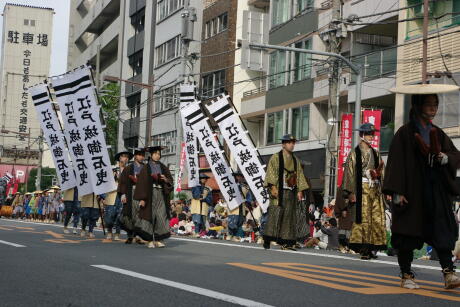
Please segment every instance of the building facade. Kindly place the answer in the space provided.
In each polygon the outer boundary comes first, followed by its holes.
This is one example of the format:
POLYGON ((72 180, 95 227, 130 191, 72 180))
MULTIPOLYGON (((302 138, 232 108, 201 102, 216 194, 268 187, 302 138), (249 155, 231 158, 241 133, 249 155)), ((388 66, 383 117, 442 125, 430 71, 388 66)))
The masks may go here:
POLYGON ((2 164, 20 164, 37 165, 39 156, 39 148, 40 124, 37 119, 36 112, 31 99, 27 91, 29 87, 41 82, 49 75, 51 55, 52 51, 51 46, 54 9, 22 5, 6 4, 3 11, 3 28, 1 60, 0 91, 0 125, 2 130, 0 136, 0 159, 2 164))

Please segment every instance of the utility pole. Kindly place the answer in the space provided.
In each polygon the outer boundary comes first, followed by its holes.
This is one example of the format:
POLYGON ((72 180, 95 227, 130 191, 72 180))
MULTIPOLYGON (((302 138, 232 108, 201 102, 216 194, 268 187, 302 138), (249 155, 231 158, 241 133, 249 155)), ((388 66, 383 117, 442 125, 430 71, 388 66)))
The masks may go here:
POLYGON ((43 134, 41 131, 39 138, 39 160, 37 170, 36 186, 36 190, 40 190, 41 186, 42 167, 43 159, 43 134))
MULTIPOLYGON (((340 111, 340 87, 339 82, 341 73, 340 60, 333 57, 329 78, 329 97, 328 106, 326 144, 325 174, 324 193, 324 206, 327 206, 330 200, 335 194, 335 190, 337 174, 338 149, 337 151, 338 127, 340 111)), ((342 31, 338 31, 341 26, 342 0, 332 0, 332 20, 329 25, 329 29, 322 33, 320 35, 326 45, 328 52, 339 54, 341 51, 342 31)))
POLYGON ((185 0, 184 5, 183 11, 181 15, 182 19, 181 44, 182 42, 181 59, 181 75, 179 78, 183 83, 189 78, 186 74, 186 66, 188 59, 188 50, 190 41, 193 40, 193 36, 194 8, 189 8, 189 0, 185 0))
POLYGON ((145 144, 147 147, 152 145, 152 116, 153 110, 152 110, 154 102, 153 101, 153 90, 154 76, 149 74, 149 78, 148 83, 150 85, 147 89, 148 91, 147 96, 148 94, 147 101, 147 112, 146 133, 146 140, 145 144))

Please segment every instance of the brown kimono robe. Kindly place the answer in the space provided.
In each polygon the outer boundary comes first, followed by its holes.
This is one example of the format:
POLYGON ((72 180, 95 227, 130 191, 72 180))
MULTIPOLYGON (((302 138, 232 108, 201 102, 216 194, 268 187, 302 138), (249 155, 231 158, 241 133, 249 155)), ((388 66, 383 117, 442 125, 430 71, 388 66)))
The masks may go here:
POLYGON ((173 189, 173 179, 169 170, 165 165, 159 162, 161 169, 161 173, 166 176, 168 182, 155 182, 151 175, 152 173, 152 169, 149 162, 144 166, 139 174, 133 199, 138 201, 145 200, 145 206, 139 209, 139 218, 136 222, 135 231, 141 238, 148 241, 152 241, 152 235, 158 241, 168 238, 170 236, 169 225, 170 211, 169 204, 170 194, 173 189), (162 187, 160 189, 154 186, 154 184, 162 187))
POLYGON ((410 122, 399 129, 392 140, 387 163, 383 188, 384 193, 391 195, 397 194, 405 196, 409 203, 401 205, 391 204, 392 220, 392 245, 396 248, 404 247, 411 249, 421 249, 424 241, 438 249, 447 250, 452 250, 458 235, 457 227, 452 208, 452 196, 459 195, 459 190, 455 183, 456 173, 460 165, 460 153, 453 144, 450 138, 439 128, 433 125, 437 133, 437 142, 442 152, 448 156, 448 165, 442 165, 438 163, 431 167, 427 163, 428 159, 422 152, 419 145, 416 141, 415 135, 419 130, 414 122, 410 122))
POLYGON ((131 234, 134 228, 134 221, 137 217, 137 207, 133 212, 133 191, 136 185, 137 179, 137 174, 135 174, 135 167, 134 162, 124 168, 122 172, 118 178, 118 187, 117 191, 119 196, 126 195, 126 202, 127 203, 123 204, 121 220, 121 228, 131 234))

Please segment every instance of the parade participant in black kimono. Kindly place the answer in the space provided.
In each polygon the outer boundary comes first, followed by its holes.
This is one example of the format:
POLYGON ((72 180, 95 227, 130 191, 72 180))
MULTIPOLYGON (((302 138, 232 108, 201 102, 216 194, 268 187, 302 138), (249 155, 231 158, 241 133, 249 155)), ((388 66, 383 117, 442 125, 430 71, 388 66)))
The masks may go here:
POLYGON ((419 288, 415 281, 411 266, 414 250, 422 248, 425 242, 432 246, 437 252, 445 281, 445 289, 451 289, 460 286, 460 277, 455 273, 455 269, 452 259, 452 254, 458 235, 457 226, 452 208, 452 196, 460 194, 455 182, 457 171, 460 166, 460 153, 453 144, 451 139, 438 127, 432 123, 438 110, 439 102, 438 95, 434 93, 427 93, 425 89, 430 87, 421 84, 420 89, 423 94, 411 95, 412 107, 410 113, 410 121, 398 130, 391 143, 387 164, 384 185, 384 192, 392 197, 392 234, 391 243, 398 253, 398 261, 402 276, 401 287, 411 289, 419 288))
POLYGON ((133 202, 133 197, 136 186, 138 180, 138 176, 144 164, 145 152, 145 148, 140 148, 135 150, 134 151, 134 161, 124 169, 119 178, 118 185, 118 190, 117 190, 123 205, 121 220, 121 227, 127 232, 128 238, 125 243, 127 244, 131 244, 135 235, 134 230, 135 220, 138 218, 139 208, 137 200, 133 202))
POLYGON ((134 194, 134 200, 139 201, 139 217, 136 221, 134 230, 143 240, 148 241, 147 248, 161 247, 165 247, 164 240, 170 237, 170 229, 169 225, 170 213, 169 202, 170 194, 173 189, 173 179, 169 170, 164 164, 160 162, 161 156, 161 150, 164 148, 160 146, 148 147, 150 155, 149 161, 142 168, 137 178, 136 188, 134 194))

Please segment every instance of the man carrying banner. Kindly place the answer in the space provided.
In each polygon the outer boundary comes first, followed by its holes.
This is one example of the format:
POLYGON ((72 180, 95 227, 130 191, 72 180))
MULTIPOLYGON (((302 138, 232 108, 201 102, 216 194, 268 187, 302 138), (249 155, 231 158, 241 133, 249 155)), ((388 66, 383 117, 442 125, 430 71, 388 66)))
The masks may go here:
POLYGON ((134 150, 134 162, 123 169, 118 179, 118 194, 123 205, 122 214, 120 219, 121 227, 127 232, 128 238, 125 243, 127 244, 131 244, 135 235, 134 230, 135 221, 138 217, 139 209, 139 202, 134 200, 133 197, 136 186, 138 180, 138 176, 144 164, 145 152, 145 148, 139 148, 134 150))
POLYGON ((191 208, 192 220, 195 226, 194 237, 200 237, 200 232, 206 229, 206 219, 208 215, 209 206, 212 206, 212 189, 205 184, 210 177, 200 171, 199 178, 201 184, 192 188, 192 193, 191 208))
POLYGON ((78 195, 78 190, 75 186, 75 188, 69 189, 64 191, 63 202, 64 200, 64 210, 65 214, 64 225, 64 233, 71 233, 68 229, 68 225, 72 216, 73 216, 73 234, 77 234, 77 229, 79 221, 80 215, 80 203, 78 195))
POLYGON ((309 188, 301 166, 300 160, 295 157, 293 153, 296 141, 295 137, 291 135, 286 135, 281 138, 282 144, 282 150, 271 156, 267 169, 264 185, 269 189, 271 197, 268 209, 268 220, 264 230, 264 248, 269 250, 271 241, 276 241, 284 249, 295 250, 297 231, 297 202, 302 200, 303 196, 303 192, 309 188))
POLYGON ((104 206, 104 219, 106 231, 106 240, 112 240, 112 237, 116 241, 120 241, 120 227, 117 228, 118 222, 118 212, 117 203, 119 199, 117 195, 117 191, 114 190, 103 195, 101 195, 102 202, 104 206), (116 230, 115 237, 113 237, 113 229, 115 226, 116 230))
POLYGON ((245 182, 243 174, 240 172, 234 172, 233 175, 234 176, 239 188, 242 195, 245 200, 242 204, 233 210, 229 210, 228 217, 228 233, 227 240, 232 240, 236 242, 240 242, 240 238, 237 237, 238 230, 243 225, 245 218, 245 210, 244 206, 247 205, 251 206, 253 199, 249 187, 245 182))
POLYGON ((383 177, 383 169, 384 165, 379 153, 370 145, 376 131, 375 126, 369 123, 365 123, 358 129, 361 139, 360 143, 348 156, 344 169, 344 176, 342 186, 344 195, 354 207, 355 215, 350 237, 349 242, 349 247, 356 252, 361 254, 361 259, 366 260, 377 257, 376 251, 386 249, 385 209, 381 191, 381 185, 383 177))
POLYGON ((86 236, 86 226, 89 226, 88 233, 88 238, 94 238, 95 236, 93 231, 97 221, 100 216, 100 198, 93 193, 80 197, 81 205, 81 211, 82 229, 80 234, 81 238, 86 236))
POLYGON ((139 218, 136 222, 135 231, 142 239, 149 242, 147 248, 161 247, 165 246, 163 240, 170 237, 169 219, 170 215, 169 200, 170 194, 173 188, 173 179, 169 170, 164 164, 160 162, 161 156, 161 150, 164 148, 160 146, 148 147, 150 156, 148 163, 144 165, 139 174, 134 195, 134 199, 139 201, 139 218))

